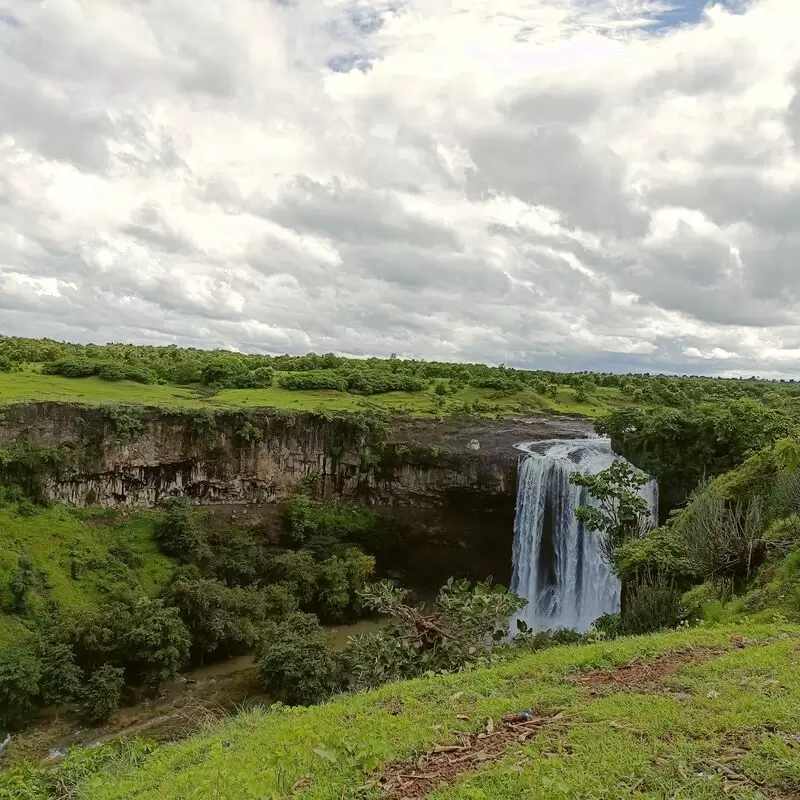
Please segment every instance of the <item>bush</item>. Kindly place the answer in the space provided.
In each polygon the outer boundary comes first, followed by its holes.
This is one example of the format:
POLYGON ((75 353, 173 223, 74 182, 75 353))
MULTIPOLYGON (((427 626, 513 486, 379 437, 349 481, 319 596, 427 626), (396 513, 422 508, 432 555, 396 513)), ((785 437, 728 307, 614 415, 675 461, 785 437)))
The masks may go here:
POLYGON ((194 660, 202 662, 206 655, 213 655, 218 658, 251 652, 260 640, 260 629, 274 607, 284 610, 291 601, 286 601, 286 594, 273 591, 268 594, 254 587, 229 587, 214 579, 201 578, 192 580, 180 577, 171 586, 167 595, 167 601, 178 610, 181 618, 191 634, 192 648, 194 660))
POLYGON ((346 374, 347 391, 358 394, 370 395, 395 391, 418 392, 427 389, 428 381, 404 372, 391 372, 384 370, 369 370, 359 369, 346 374))
POLYGON ((119 364, 111 363, 103 364, 97 369, 97 374, 101 379, 109 381, 120 381, 126 379, 127 375, 125 368, 119 364))
POLYGON ((134 601, 118 602, 108 606, 83 609, 72 609, 64 615, 60 623, 60 637, 72 647, 77 664, 87 672, 94 672, 106 663, 123 668, 128 683, 155 686, 177 674, 187 660, 190 643, 189 633, 176 610, 165 606, 163 601, 142 598, 134 601))
POLYGON ((675 627, 681 622, 685 615, 682 605, 682 594, 675 582, 663 576, 655 576, 638 583, 630 588, 621 616, 621 633, 628 635, 638 635, 675 627))
POLYGON ((291 372, 278 378, 278 385, 282 388, 289 390, 334 390, 342 392, 347 392, 347 380, 341 375, 332 371, 317 370, 306 372, 291 372))
POLYGON ((739 585, 746 581, 761 562, 764 552, 764 544, 761 537, 764 527, 760 498, 751 498, 747 501, 730 503, 712 490, 706 489, 696 495, 683 520, 682 533, 688 558, 703 580, 730 580, 739 585))
POLYGON ((392 622, 379 632, 351 637, 345 655, 355 688, 366 688, 394 679, 416 677, 431 671, 437 672, 458 670, 468 663, 491 654, 495 644, 508 638, 508 619, 526 604, 525 600, 489 580, 473 585, 466 581, 451 580, 440 591, 433 610, 426 615, 421 606, 413 607, 405 602, 407 592, 386 581, 365 587, 360 594, 364 606, 391 618, 392 622))
POLYGON ((5 356, 0 355, 0 373, 4 373, 11 372, 14 366, 11 360, 5 356))
POLYGON ((99 365, 85 357, 73 357, 59 360, 51 363, 45 364, 42 370, 43 374, 58 375, 74 378, 88 377, 96 374, 99 365))
POLYGON ((186 562, 205 562, 210 558, 211 553, 198 520, 198 515, 183 498, 174 498, 167 502, 164 517, 158 524, 155 531, 155 538, 162 552, 186 562))
POLYGON ((16 648, 1 648, 0 653, 0 729, 14 728, 28 720, 36 705, 40 690, 41 666, 34 653, 18 647, 16 648))
POLYGON ((711 606, 719 605, 730 599, 730 588, 707 581, 684 593, 681 602, 688 620, 692 621, 706 619, 706 610, 711 606))
POLYGON ((30 612, 29 594, 36 584, 36 577, 33 564, 25 554, 19 554, 17 566, 12 573, 9 582, 9 589, 12 600, 11 609, 13 613, 24 615, 30 612))
POLYGON ((82 678, 82 672, 75 662, 75 655, 68 643, 62 639, 53 631, 49 630, 37 641, 38 655, 41 670, 40 685, 41 702, 45 705, 63 705, 76 699, 79 695, 82 678))
POLYGON ((214 549, 213 570, 216 576, 229 585, 248 586, 256 583, 264 576, 266 569, 266 557, 262 546, 255 540, 251 534, 243 532, 235 533, 223 532, 214 549))
POLYGON ((90 724, 95 725, 103 723, 119 708, 125 683, 124 676, 124 669, 107 664, 95 671, 90 677, 82 693, 83 697, 82 714, 90 724))
POLYGON ((263 644, 259 660, 259 673, 261 684, 268 693, 277 700, 290 705, 307 705, 322 701, 332 694, 340 684, 340 664, 328 633, 322 629, 316 616, 297 612, 279 621, 267 623, 262 630, 263 644))
POLYGON ((117 605, 113 610, 113 623, 118 641, 118 660, 125 668, 127 683, 156 686, 178 674, 188 659, 191 641, 189 631, 175 608, 166 607, 161 599, 142 598, 130 605, 117 605))

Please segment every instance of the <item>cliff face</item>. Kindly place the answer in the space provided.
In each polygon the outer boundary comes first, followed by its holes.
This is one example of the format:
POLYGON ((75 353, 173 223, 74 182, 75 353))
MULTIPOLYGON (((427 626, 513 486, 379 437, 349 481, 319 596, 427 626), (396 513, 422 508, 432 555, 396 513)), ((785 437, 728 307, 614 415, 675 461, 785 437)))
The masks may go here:
POLYGON ((301 486, 320 498, 373 506, 392 524, 408 530, 409 552, 396 555, 425 573, 425 559, 442 562, 431 570, 431 582, 444 575, 474 573, 477 560, 483 573, 508 578, 514 514, 517 452, 512 445, 521 440, 586 436, 592 429, 587 421, 564 419, 497 421, 450 421, 398 420, 388 426, 359 415, 334 416, 269 409, 239 413, 87 408, 64 404, 42 403, 13 406, 3 410, 0 425, 0 451, 5 452, 6 469, 36 480, 39 491, 52 500, 76 506, 153 506, 169 496, 184 496, 194 503, 218 505, 251 514, 264 504, 273 504, 301 486))

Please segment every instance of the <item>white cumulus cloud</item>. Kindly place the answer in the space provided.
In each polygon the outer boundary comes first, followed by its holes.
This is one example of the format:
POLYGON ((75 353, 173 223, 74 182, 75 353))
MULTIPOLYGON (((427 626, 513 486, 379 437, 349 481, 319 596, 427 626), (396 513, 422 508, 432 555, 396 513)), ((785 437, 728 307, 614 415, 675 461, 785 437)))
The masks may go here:
POLYGON ((122 340, 281 352, 325 351, 497 362, 541 368, 792 374, 800 347, 800 128, 800 5, 794 0, 731 0, 705 5, 699 0, 269 0, 0 0, 0 333, 89 341, 122 340))

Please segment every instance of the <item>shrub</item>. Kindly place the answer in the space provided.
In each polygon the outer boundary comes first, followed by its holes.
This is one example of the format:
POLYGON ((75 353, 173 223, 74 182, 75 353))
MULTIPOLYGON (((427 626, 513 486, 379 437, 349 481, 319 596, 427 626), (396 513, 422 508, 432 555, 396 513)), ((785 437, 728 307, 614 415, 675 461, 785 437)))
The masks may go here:
POLYGON ((278 621, 267 623, 262 630, 263 644, 259 660, 259 674, 261 683, 266 691, 277 700, 292 705, 306 705, 318 702, 328 697, 339 685, 340 665, 329 635, 320 625, 316 616, 297 612, 278 621))
POLYGON ((716 581, 728 579, 740 584, 748 579, 763 557, 764 547, 761 535, 764 528, 761 500, 755 497, 742 502, 729 503, 713 490, 707 489, 697 494, 684 519, 683 534, 687 556, 703 579, 716 581))
POLYGON ((14 728, 26 721, 35 708, 40 689, 41 667, 34 653, 29 650, 18 648, 0 648, 0 728, 14 728))
POLYGON ((84 357, 72 357, 45 364, 42 370, 43 374, 58 375, 75 378, 86 377, 96 374, 98 367, 96 363, 84 357))
POLYGON ((112 612, 114 626, 118 641, 118 660, 124 667, 128 683, 156 686, 176 675, 187 661, 191 641, 188 629, 175 608, 166 607, 161 599, 141 598, 131 605, 116 605, 112 612))
POLYGON ((730 587, 721 586, 710 581, 706 581, 684 593, 681 601, 687 618, 691 621, 706 619, 706 609, 713 604, 719 605, 730 598, 730 587))
POLYGON ((61 637, 72 647, 77 665, 91 673, 106 663, 123 668, 128 683, 155 686, 178 673, 187 659, 190 643, 189 633, 176 610, 165 606, 163 601, 142 598, 125 602, 119 601, 108 606, 83 609, 72 609, 64 615, 60 623, 61 637))
POLYGON ((107 363, 99 366, 97 370, 97 374, 101 379, 109 381, 120 381, 126 379, 127 375, 126 370, 123 366, 115 363, 107 363))
POLYGON ((193 656, 196 661, 202 662, 205 656, 213 654, 216 658, 246 653, 253 650, 259 640, 259 629, 270 613, 268 602, 275 603, 277 597, 274 592, 268 595, 253 587, 229 587, 214 579, 203 578, 193 580, 179 577, 171 586, 167 595, 167 601, 178 610, 181 618, 191 634, 193 656))
POLYGON ((263 549, 251 534, 243 532, 237 533, 224 533, 214 548, 213 570, 216 576, 229 585, 248 586, 256 583, 266 573, 266 557, 263 549))
POLYGON ((340 374, 333 372, 321 370, 304 372, 291 372, 278 378, 278 385, 282 388, 289 390, 334 390, 343 392, 347 391, 347 380, 340 374))
POLYGON ((106 664, 97 669, 90 677, 85 686, 82 693, 83 699, 82 711, 85 718, 90 724, 97 725, 106 721, 119 707, 125 682, 123 668, 106 664))
POLYGON ((630 635, 644 634, 663 629, 676 627, 685 616, 681 601, 682 597, 681 592, 676 583, 668 578, 659 575, 643 580, 631 587, 621 615, 621 632, 630 635))
POLYGON ((30 610, 29 596, 36 583, 36 578, 33 563, 25 554, 19 554, 17 566, 12 573, 9 582, 9 589, 12 599, 11 609, 15 614, 26 615, 30 610))
POLYGON ((12 362, 8 357, 0 355, 0 373, 4 373, 11 372, 14 366, 12 362))
POLYGON ((489 580, 473 585, 466 581, 451 580, 440 591, 433 610, 426 614, 421 606, 413 607, 405 602, 407 592, 386 581, 365 587, 360 594, 364 606, 391 618, 393 622, 377 633, 357 635, 351 638, 346 655, 354 687, 363 688, 377 685, 387 680, 419 676, 429 671, 450 671, 462 668, 466 663, 490 655, 495 644, 509 636, 508 619, 526 604, 525 600, 489 580))
POLYGON ((173 498, 166 503, 166 510, 163 518, 158 524, 155 531, 155 538, 162 552, 186 562, 204 562, 210 558, 211 553, 198 520, 198 515, 183 498, 173 498))

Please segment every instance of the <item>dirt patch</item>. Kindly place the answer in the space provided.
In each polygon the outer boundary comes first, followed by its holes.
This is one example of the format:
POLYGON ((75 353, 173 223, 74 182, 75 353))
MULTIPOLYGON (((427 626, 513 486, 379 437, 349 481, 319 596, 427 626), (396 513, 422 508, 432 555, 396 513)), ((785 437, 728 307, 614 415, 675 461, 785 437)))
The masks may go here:
POLYGON ((720 649, 706 648, 695 648, 690 650, 676 651, 662 654, 650 659, 638 658, 617 667, 612 670, 594 669, 572 674, 569 681, 586 688, 589 695, 594 695, 605 689, 616 691, 633 689, 638 690, 646 689, 661 682, 664 678, 674 674, 682 667, 688 664, 701 663, 722 655, 725 651, 720 649))
POLYGON ((524 742, 539 733, 545 726, 552 727, 556 721, 564 719, 560 713, 552 716, 537 716, 524 720, 510 719, 497 723, 489 718, 485 730, 477 734, 461 734, 458 744, 437 747, 422 755, 414 762, 388 764, 377 783, 391 800, 415 800, 426 797, 439 786, 450 783, 463 774, 473 770, 482 763, 502 759, 511 745, 524 742))

